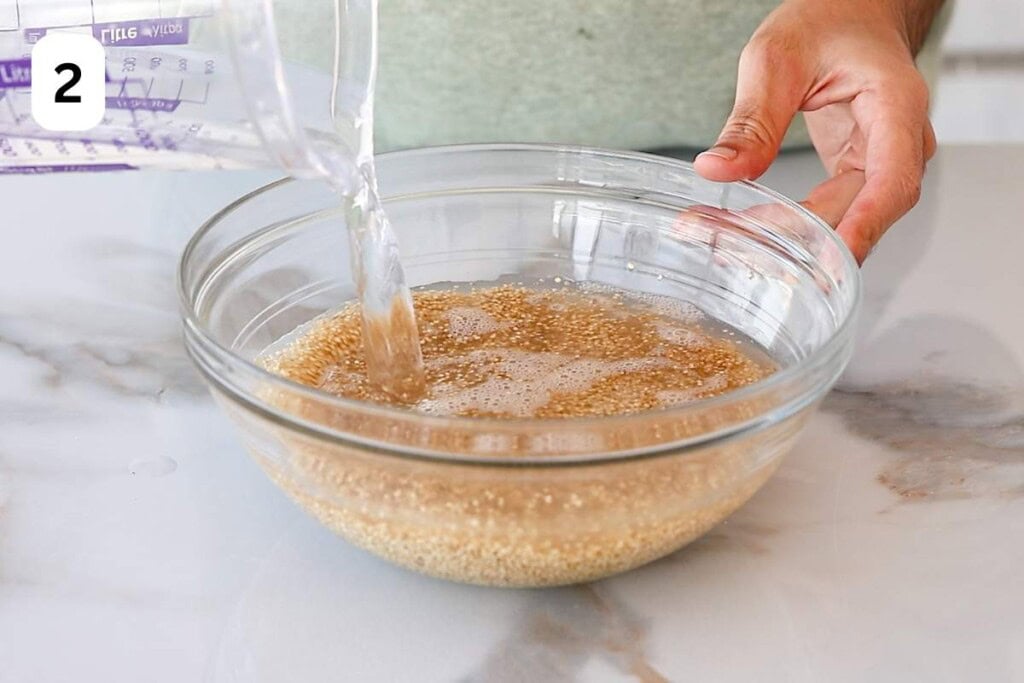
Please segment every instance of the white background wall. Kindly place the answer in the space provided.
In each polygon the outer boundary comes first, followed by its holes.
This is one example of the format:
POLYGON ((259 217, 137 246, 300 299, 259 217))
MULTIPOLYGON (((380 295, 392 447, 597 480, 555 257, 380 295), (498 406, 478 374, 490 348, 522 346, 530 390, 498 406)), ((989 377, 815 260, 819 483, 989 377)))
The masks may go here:
POLYGON ((954 14, 945 41, 944 69, 937 91, 934 95, 933 120, 940 142, 980 142, 1003 141, 1024 142, 1024 0, 956 0, 954 14))

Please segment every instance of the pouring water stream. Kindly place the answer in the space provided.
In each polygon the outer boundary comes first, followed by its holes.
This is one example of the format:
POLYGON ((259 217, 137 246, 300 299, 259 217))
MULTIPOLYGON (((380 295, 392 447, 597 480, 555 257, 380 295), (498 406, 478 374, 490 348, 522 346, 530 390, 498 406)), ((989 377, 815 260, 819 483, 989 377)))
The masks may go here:
POLYGON ((424 390, 423 364, 411 294, 406 284, 396 237, 379 199, 374 159, 373 122, 377 56, 377 0, 338 0, 335 15, 335 53, 332 98, 332 116, 337 132, 350 135, 350 153, 354 152, 355 166, 349 160, 330 155, 325 158, 325 177, 342 197, 351 251, 351 263, 362 311, 363 343, 368 379, 396 398, 409 400, 418 397, 424 390))
POLYGON ((377 0, 335 0, 334 57, 330 106, 334 135, 318 136, 301 128, 291 107, 282 103, 288 93, 277 44, 272 0, 221 0, 230 17, 228 24, 237 74, 265 148, 292 174, 326 180, 341 197, 351 250, 351 264, 361 305, 364 353, 368 380, 389 394, 410 403, 425 391, 423 364, 412 301, 399 257, 397 240, 384 213, 378 193, 374 160, 373 121, 377 55, 377 0))

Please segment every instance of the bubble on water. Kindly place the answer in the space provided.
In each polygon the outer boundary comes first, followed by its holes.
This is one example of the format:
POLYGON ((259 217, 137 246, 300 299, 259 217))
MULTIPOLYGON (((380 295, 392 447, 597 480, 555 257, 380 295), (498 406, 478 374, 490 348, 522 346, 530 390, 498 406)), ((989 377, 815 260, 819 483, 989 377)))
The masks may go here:
POLYGON ((661 405, 667 407, 685 404, 693 401, 699 399, 699 392, 695 389, 680 389, 678 390, 661 390, 656 393, 656 397, 661 405))
POLYGON ((703 382, 702 388, 704 392, 717 392, 726 389, 728 385, 728 377, 723 373, 704 379, 703 382))
POLYGON ((335 365, 327 367, 322 374, 317 388, 338 395, 343 395, 356 389, 364 381, 364 375, 353 372, 343 366, 335 365))
POLYGON ((694 330, 664 323, 660 323, 655 326, 656 331, 661 338, 667 342, 679 346, 691 348, 697 348, 706 344, 708 339, 694 330))
POLYGON ((637 301, 642 302, 645 308, 652 313, 679 322, 695 325, 700 323, 707 317, 700 309, 692 303, 671 297, 647 293, 640 293, 635 296, 637 301))
POLYGON ((640 305, 646 311, 678 321, 688 323, 699 323, 707 317, 697 306, 687 301, 673 297, 654 293, 624 290, 610 285, 594 281, 585 281, 577 284, 577 288, 582 292, 592 295, 605 296, 611 298, 610 305, 621 302, 627 305, 640 305))
POLYGON ((491 315, 482 309, 469 307, 455 307, 443 313, 448 321, 449 333, 458 340, 463 341, 479 335, 489 334, 508 326, 508 323, 500 323, 491 315))
POLYGON ((646 371, 672 364, 665 358, 640 358, 611 361, 589 358, 578 358, 563 354, 504 349, 493 351, 474 351, 460 357, 460 361, 484 366, 504 377, 488 379, 471 387, 435 387, 432 398, 420 402, 419 409, 434 413, 443 413, 460 409, 507 414, 519 417, 529 417, 548 404, 555 393, 582 393, 593 387, 597 382, 615 376, 646 371))

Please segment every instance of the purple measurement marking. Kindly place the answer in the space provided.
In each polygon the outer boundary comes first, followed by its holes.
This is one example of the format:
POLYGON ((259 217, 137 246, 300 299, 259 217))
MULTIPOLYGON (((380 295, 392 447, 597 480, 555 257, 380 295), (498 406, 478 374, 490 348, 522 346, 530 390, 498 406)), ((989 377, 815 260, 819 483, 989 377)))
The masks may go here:
POLYGON ((41 38, 47 34, 47 28, 30 28, 23 31, 24 39, 27 44, 36 44, 41 38))
POLYGON ((7 88, 18 88, 29 87, 31 84, 31 59, 20 59, 18 60, 12 60, 0 61, 0 89, 7 88))
POLYGON ((130 97, 124 96, 118 96, 114 97, 106 97, 106 108, 110 109, 151 111, 155 112, 159 111, 172 112, 176 110, 180 103, 180 100, 163 98, 130 97))
POLYGON ((134 46, 187 44, 189 36, 189 18, 174 18, 172 19, 159 19, 105 23, 93 25, 93 34, 104 46, 134 46))
POLYGON ((12 167, 0 166, 0 175, 21 174, 43 174, 69 172, 101 172, 131 170, 137 170, 138 167, 126 164, 75 164, 41 165, 20 166, 12 167))

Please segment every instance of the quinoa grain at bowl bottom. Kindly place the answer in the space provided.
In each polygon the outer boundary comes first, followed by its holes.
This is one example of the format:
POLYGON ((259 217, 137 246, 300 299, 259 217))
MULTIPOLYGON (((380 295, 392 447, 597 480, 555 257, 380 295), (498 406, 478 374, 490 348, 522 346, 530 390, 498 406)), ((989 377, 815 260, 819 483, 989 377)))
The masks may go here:
MULTIPOLYGON (((304 510, 351 543, 399 565, 435 577, 472 584, 513 587, 555 586, 590 581, 629 570, 667 555, 698 538, 745 503, 775 471, 812 409, 808 408, 772 427, 694 451, 666 452, 591 464, 515 467, 418 458, 379 453, 356 444, 333 443, 283 427, 268 430, 258 439, 248 439, 250 452, 275 483, 304 510)), ((608 442, 649 446, 653 441, 686 435, 688 426, 651 420, 649 424, 606 434, 608 442)), ((408 441, 430 441, 434 447, 456 453, 474 440, 474 436, 454 431, 442 437, 407 434, 408 441)), ((337 421, 353 434, 386 434, 402 442, 389 424, 339 415, 337 421)), ((220 400, 225 410, 248 431, 256 417, 228 400, 220 400)), ((301 399, 291 396, 279 403, 302 414, 301 399)))
MULTIPOLYGON (((769 430, 710 449, 567 467, 507 467, 395 457, 280 430, 276 455, 253 451, 272 479, 305 510, 351 543, 407 568, 444 579, 493 586, 532 587, 579 583, 626 571, 666 555, 697 538, 742 505, 776 469, 779 459, 766 456, 766 445, 800 429, 790 421, 776 433, 769 430), (750 461, 752 452, 765 461, 760 467, 750 461)), ((664 317, 629 306, 628 302, 597 299, 567 291, 533 292, 509 286, 463 293, 416 292, 418 327, 434 332, 423 339, 425 363, 443 360, 431 384, 447 388, 463 379, 469 392, 488 380, 487 368, 468 367, 465 359, 485 349, 500 355, 516 345, 508 324, 521 326, 522 348, 544 348, 543 359, 564 358, 559 368, 572 368, 579 340, 562 332, 566 326, 586 336, 588 354, 621 371, 619 363, 664 356, 666 367, 646 367, 582 385, 532 406, 531 416, 584 416, 599 406, 615 415, 651 408, 641 399, 656 396, 658 387, 717 395, 771 374, 771 363, 752 360, 734 341, 709 336, 688 319, 666 330, 664 317), (562 410, 544 412, 549 403, 562 410)), ((262 360, 269 371, 316 387, 323 376, 356 378, 332 387, 348 399, 389 401, 364 383, 358 310, 353 305, 308 327, 286 347, 262 360)), ((432 449, 451 454, 477 455, 481 444, 493 447, 502 441, 452 429, 401 432, 385 421, 354 416, 285 392, 268 392, 266 400, 286 414, 389 442, 422 443, 425 434, 432 449)), ((713 423, 675 419, 651 410, 624 429, 593 424, 585 436, 595 449, 626 450, 669 443, 713 429, 713 423)), ((734 420, 756 415, 757 402, 732 405, 726 418, 734 420)), ((530 454, 530 440, 519 435, 500 444, 513 453, 530 454)), ((507 379, 508 369, 493 365, 490 369, 507 379)), ((558 440, 557 431, 540 437, 558 440)))

